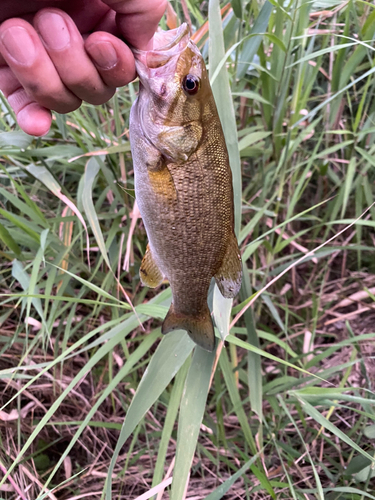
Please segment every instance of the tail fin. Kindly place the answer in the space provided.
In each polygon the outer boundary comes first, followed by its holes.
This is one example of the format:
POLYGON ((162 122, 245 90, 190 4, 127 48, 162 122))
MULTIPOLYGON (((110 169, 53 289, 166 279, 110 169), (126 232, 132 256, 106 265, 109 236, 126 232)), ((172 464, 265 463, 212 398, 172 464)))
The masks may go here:
POLYGON ((215 343, 215 338, 214 329, 208 306, 207 306, 205 311, 199 316, 191 316, 175 312, 172 304, 162 325, 162 333, 165 334, 178 329, 186 330, 193 341, 202 348, 210 352, 214 351, 215 343))

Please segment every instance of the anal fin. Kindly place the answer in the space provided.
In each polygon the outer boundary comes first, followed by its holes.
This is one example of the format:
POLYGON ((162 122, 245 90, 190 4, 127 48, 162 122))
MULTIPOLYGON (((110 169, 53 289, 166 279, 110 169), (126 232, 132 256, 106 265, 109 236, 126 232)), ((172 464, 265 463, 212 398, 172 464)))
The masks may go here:
POLYGON ((222 295, 226 298, 234 298, 240 290, 242 278, 242 271, 241 258, 236 237, 233 233, 230 239, 220 268, 214 277, 217 285, 222 295))
POLYGON ((202 348, 210 352, 214 351, 215 345, 215 337, 213 324, 208 306, 198 315, 189 315, 180 313, 175 311, 173 304, 172 304, 162 325, 162 333, 165 334, 178 329, 185 330, 193 341, 202 348))
POLYGON ((146 252, 143 258, 140 269, 140 277, 143 285, 147 286, 151 288, 154 288, 161 284, 163 280, 163 276, 152 255, 151 250, 149 245, 147 245, 146 252))

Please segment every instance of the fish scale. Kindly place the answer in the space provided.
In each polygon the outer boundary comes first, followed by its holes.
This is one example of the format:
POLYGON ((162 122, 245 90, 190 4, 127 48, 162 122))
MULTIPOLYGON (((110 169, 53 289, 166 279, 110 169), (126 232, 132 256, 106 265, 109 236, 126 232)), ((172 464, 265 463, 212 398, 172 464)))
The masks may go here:
POLYGON ((149 244, 140 269, 142 284, 152 287, 158 286, 165 278, 169 281, 172 291, 172 304, 162 326, 163 334, 178 329, 186 330, 193 340, 204 349, 212 351, 215 345, 214 329, 207 301, 209 285, 213 276, 224 297, 232 298, 237 294, 241 285, 242 271, 238 245, 234 232, 234 215, 232 177, 225 141, 204 62, 199 50, 189 38, 188 27, 184 24, 175 30, 157 33, 152 51, 133 50, 140 83, 139 95, 132 108, 130 119, 130 137, 134 168, 136 197, 149 240, 149 244))

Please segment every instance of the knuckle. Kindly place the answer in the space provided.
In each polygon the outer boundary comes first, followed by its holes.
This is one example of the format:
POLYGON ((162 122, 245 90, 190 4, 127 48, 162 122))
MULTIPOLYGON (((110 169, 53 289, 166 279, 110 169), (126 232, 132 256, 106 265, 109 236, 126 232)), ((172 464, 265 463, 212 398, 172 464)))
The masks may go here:
POLYGON ((41 84, 37 82, 28 82, 25 86, 26 91, 36 102, 42 106, 60 113, 68 113, 78 108, 81 103, 80 99, 66 90, 57 85, 49 85, 45 83, 41 84))
POLYGON ((110 71, 105 75, 106 81, 111 87, 121 87, 126 85, 130 82, 133 81, 136 76, 135 67, 133 68, 128 65, 121 66, 120 64, 119 68, 115 68, 114 70, 110 71))
POLYGON ((17 89, 21 87, 21 85, 9 67, 1 67, 0 70, 0 89, 4 94, 6 97, 17 89))
POLYGON ((7 98, 10 105, 16 114, 18 114, 25 106, 31 102, 30 96, 28 95, 22 87, 19 87, 19 88, 10 93, 7 98))
POLYGON ((105 103, 114 95, 115 91, 115 89, 106 89, 106 90, 100 93, 96 94, 91 94, 87 96, 84 100, 93 105, 100 105, 105 103))
POLYGON ((87 72, 80 75, 73 75, 68 79, 63 77, 63 81, 68 89, 74 94, 85 101, 91 104, 96 105, 102 104, 108 101, 114 92, 114 89, 109 87, 105 84, 97 73, 93 74, 91 72, 87 72))
POLYGON ((70 112, 74 111, 80 107, 82 102, 82 101, 78 99, 73 103, 68 103, 56 102, 54 106, 49 109, 53 109, 52 110, 62 114, 70 113, 70 112))

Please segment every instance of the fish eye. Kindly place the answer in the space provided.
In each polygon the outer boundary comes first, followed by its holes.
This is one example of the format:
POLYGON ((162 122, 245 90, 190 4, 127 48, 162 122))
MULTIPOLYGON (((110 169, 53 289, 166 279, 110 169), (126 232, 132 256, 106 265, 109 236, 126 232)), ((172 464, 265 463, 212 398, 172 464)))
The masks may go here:
POLYGON ((183 78, 182 85, 184 91, 189 95, 194 95, 198 92, 200 85, 200 80, 195 75, 189 74, 183 78))

